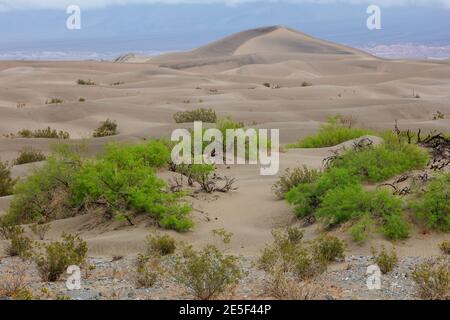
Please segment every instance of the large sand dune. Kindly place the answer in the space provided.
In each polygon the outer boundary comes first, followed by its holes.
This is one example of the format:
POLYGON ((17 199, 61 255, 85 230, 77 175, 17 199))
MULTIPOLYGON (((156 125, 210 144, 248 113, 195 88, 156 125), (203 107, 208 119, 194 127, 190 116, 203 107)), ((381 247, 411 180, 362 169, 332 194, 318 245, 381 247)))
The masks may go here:
MULTIPOLYGON (((201 107, 214 109, 220 116, 229 116, 258 128, 280 128, 282 143, 292 142, 314 131, 330 115, 340 114, 353 117, 362 126, 377 129, 392 129, 396 119, 402 128, 450 131, 450 61, 391 61, 380 59, 351 48, 315 39, 291 29, 280 27, 267 27, 243 32, 189 52, 167 54, 153 58, 128 56, 119 63, 101 62, 0 62, 0 159, 12 161, 23 147, 30 146, 48 153, 55 141, 47 139, 5 139, 4 134, 14 133, 24 128, 37 129, 46 127, 67 130, 76 141, 83 139, 91 154, 99 153, 105 143, 112 140, 137 141, 158 136, 169 136, 172 130, 179 127, 171 117, 177 111, 201 107), (111 138, 88 139, 99 123, 107 118, 118 120, 120 135, 111 138), (76 85, 78 79, 90 79, 98 85, 92 86, 76 85), (431 120, 437 109, 447 115, 446 119, 431 120), (63 104, 45 104, 46 100, 55 97, 63 99, 63 104), (266 82, 281 88, 273 89, 263 86, 266 82), (84 96, 85 102, 77 101, 84 96)), ((294 216, 285 202, 276 200, 269 190, 276 177, 261 178, 256 167, 241 166, 222 170, 238 179, 239 191, 208 201, 193 200, 196 229, 186 234, 175 234, 178 238, 202 245, 210 240, 210 230, 222 227, 234 233, 233 250, 238 253, 256 254, 269 238, 271 229, 291 223, 294 216)), ((55 222, 50 236, 55 237, 62 231, 83 231, 94 254, 119 254, 136 252, 149 230, 144 222, 136 228, 120 228, 116 230, 117 225, 104 226, 99 229, 91 228, 94 217, 84 216, 55 222)), ((318 149, 290 151, 281 155, 282 168, 305 164, 314 167, 319 167, 323 158, 330 153, 327 149, 318 149)), ((435 251, 425 249, 443 237, 423 240, 422 252, 415 237, 405 243, 402 250, 406 255, 416 246, 415 253, 427 255, 435 251)), ((10 198, 0 199, 0 211, 6 210, 10 198)), ((26 169, 19 167, 14 169, 19 177, 26 169)), ((368 247, 356 249, 368 252, 368 247)))

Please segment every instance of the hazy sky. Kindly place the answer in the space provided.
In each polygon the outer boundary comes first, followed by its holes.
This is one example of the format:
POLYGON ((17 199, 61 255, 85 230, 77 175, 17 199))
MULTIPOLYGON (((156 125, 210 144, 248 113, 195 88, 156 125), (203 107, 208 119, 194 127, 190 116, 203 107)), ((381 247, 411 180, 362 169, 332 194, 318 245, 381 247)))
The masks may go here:
POLYGON ((285 25, 324 39, 359 47, 381 44, 411 43, 440 46, 450 45, 450 0, 379 0, 319 0, 151 0, 0 0, 0 60, 2 53, 9 52, 62 51, 82 51, 124 53, 132 51, 146 52, 190 49, 235 32, 260 26, 277 25, 285 25), (367 10, 368 4, 377 4, 381 6, 382 29, 371 31, 366 28, 367 10), (65 9, 70 4, 78 4, 81 8, 81 30, 67 30, 66 25, 67 14, 65 9))

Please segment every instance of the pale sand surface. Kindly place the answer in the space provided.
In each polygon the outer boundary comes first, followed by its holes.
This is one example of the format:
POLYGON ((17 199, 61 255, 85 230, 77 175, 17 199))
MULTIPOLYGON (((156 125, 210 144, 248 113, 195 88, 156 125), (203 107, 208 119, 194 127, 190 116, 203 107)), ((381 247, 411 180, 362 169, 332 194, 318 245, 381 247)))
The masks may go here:
MULTIPOLYGON (((306 135, 311 134, 331 115, 340 114, 354 117, 360 126, 376 129, 392 129, 396 119, 401 128, 450 131, 450 61, 386 61, 349 48, 314 39, 287 28, 275 27, 244 32, 190 52, 169 54, 154 58, 128 59, 127 63, 91 62, 0 62, 0 135, 16 132, 24 128, 37 129, 46 127, 67 130, 76 141, 84 143, 91 155, 101 152, 103 144, 113 140, 137 142, 153 137, 168 137, 173 129, 181 127, 171 119, 176 111, 198 108, 212 108, 221 116, 228 116, 258 128, 280 128, 281 143, 293 142, 306 135), (111 138, 88 139, 99 123, 107 118, 118 120, 120 135, 111 138), (83 86, 75 84, 78 79, 90 79, 99 85, 83 86), (45 101, 54 97, 63 98, 64 104, 46 105, 45 101), (432 121, 433 114, 438 110, 447 115, 447 119, 432 121), (280 89, 265 88, 264 82, 280 85, 280 89), (313 86, 301 87, 304 81, 310 82, 313 86), (25 108, 17 108, 17 103, 26 103, 25 108), (85 97, 87 102, 78 102, 79 97, 85 97), (119 81, 125 83, 115 86, 110 85, 119 81), (413 99, 413 91, 421 96, 413 99)), ((188 198, 194 207, 193 216, 196 226, 192 231, 183 234, 166 231, 178 239, 198 245, 212 241, 211 229, 223 228, 234 234, 230 251, 246 255, 256 255, 271 238, 271 229, 295 223, 293 211, 285 201, 276 200, 270 189, 277 177, 261 177, 256 166, 233 166, 229 169, 219 168, 220 173, 237 178, 238 190, 232 193, 206 196, 202 199, 188 198)), ((116 222, 98 225, 95 217, 87 215, 53 222, 49 237, 56 238, 62 231, 79 232, 88 240, 91 255, 106 256, 137 253, 146 235, 154 231, 144 219, 134 227, 125 227, 116 222)), ((408 240, 396 244, 400 255, 432 255, 438 252, 436 244, 449 236, 438 234, 415 235, 408 240)), ((329 148, 324 149, 292 150, 281 154, 281 169, 302 165, 320 168, 323 158, 330 154, 329 148)), ((55 141, 46 139, 12 139, 0 137, 0 159, 12 160, 23 147, 30 146, 48 153, 55 141)), ((377 236, 365 246, 350 245, 348 249, 352 254, 369 254, 371 244, 389 243, 377 236)), ((32 165, 14 167, 13 174, 18 177, 26 175, 32 165)), ((306 237, 312 238, 318 234, 318 224, 306 229, 306 237)), ((7 209, 10 197, 0 198, 0 212, 7 209)), ((161 176, 168 177, 170 173, 162 172, 161 176)), ((337 231, 344 238, 344 233, 337 231)))

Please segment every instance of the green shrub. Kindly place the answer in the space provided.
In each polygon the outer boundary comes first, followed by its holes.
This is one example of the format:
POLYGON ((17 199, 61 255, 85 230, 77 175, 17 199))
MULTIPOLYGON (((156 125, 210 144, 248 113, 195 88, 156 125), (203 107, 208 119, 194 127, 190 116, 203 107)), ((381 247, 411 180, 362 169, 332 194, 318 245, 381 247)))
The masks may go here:
POLYGON ((348 121, 344 117, 340 116, 335 116, 329 118, 327 123, 320 126, 319 131, 316 135, 306 137, 298 142, 297 143, 288 145, 289 148, 318 148, 334 146, 346 141, 368 135, 373 133, 369 130, 358 128, 352 128, 348 121))
POLYGON ((384 245, 379 253, 378 251, 377 253, 376 249, 372 248, 372 253, 374 257, 375 262, 378 266, 383 274, 389 273, 390 272, 397 266, 398 262, 398 258, 394 248, 392 248, 391 253, 388 253, 384 247, 384 245))
POLYGON ((70 265, 82 265, 85 261, 88 248, 86 242, 81 239, 78 235, 66 234, 62 234, 62 242, 55 241, 45 245, 44 248, 44 252, 37 252, 33 258, 35 263, 43 281, 48 281, 52 282, 57 281, 70 265))
POLYGON ((31 148, 24 148, 20 153, 18 157, 14 160, 14 164, 17 165, 25 164, 29 163, 38 162, 46 160, 46 156, 42 153, 38 151, 36 151, 31 148))
POLYGON ((104 137, 117 135, 118 133, 117 126, 118 128, 117 122, 113 120, 108 119, 102 122, 101 122, 99 127, 94 131, 93 136, 94 137, 104 137))
POLYGON ((286 193, 298 185, 307 183, 311 183, 316 181, 320 174, 319 170, 313 169, 309 169, 305 166, 295 168, 291 171, 288 167, 278 181, 272 186, 272 190, 276 196, 280 199, 284 198, 286 193))
POLYGON ((69 139, 71 135, 67 132, 62 130, 58 131, 55 129, 50 128, 52 127, 48 127, 44 129, 39 129, 32 131, 28 129, 23 129, 17 133, 18 136, 22 138, 39 138, 58 139, 69 139))
POLYGON ((450 299, 450 268, 448 260, 446 257, 443 258, 432 260, 416 266, 412 274, 413 280, 415 281, 418 291, 419 296, 424 299, 435 300, 446 300, 450 299))
POLYGON ((54 155, 50 156, 45 165, 40 168, 35 168, 32 173, 27 178, 20 181, 15 188, 15 193, 5 219, 14 224, 23 224, 35 222, 43 222, 66 217, 71 215, 70 191, 73 181, 74 174, 80 170, 82 163, 80 155, 73 150, 73 148, 66 146, 61 146, 54 155))
POLYGON ((11 177, 11 173, 10 169, 7 164, 1 161, 0 162, 0 197, 11 195, 13 193, 13 189, 16 182, 16 180, 11 177))
POLYGON ((216 112, 212 109, 208 109, 200 108, 195 110, 187 111, 182 111, 175 113, 173 117, 176 123, 185 123, 197 121, 201 121, 207 123, 216 123, 217 119, 216 112))
POLYGON ((373 182, 381 182, 400 174, 409 171, 422 168, 426 165, 428 158, 427 153, 416 145, 401 143, 385 143, 379 146, 362 150, 358 152, 352 151, 348 151, 340 156, 334 161, 332 166, 348 170, 353 175, 360 177, 362 181, 373 182))
POLYGON ((84 102, 87 100, 83 97, 80 97, 78 101, 80 102, 84 102))
POLYGON ((354 242, 361 244, 365 242, 371 233, 373 229, 373 224, 374 226, 375 222, 369 214, 367 214, 362 217, 354 224, 350 227, 349 232, 351 237, 354 242))
POLYGON ((344 250, 345 252, 345 242, 334 236, 324 235, 315 240, 313 244, 313 251, 317 258, 317 259, 326 261, 327 262, 332 262, 338 259, 344 259, 345 257, 344 250))
POLYGON ((113 145, 107 148, 104 157, 97 160, 85 163, 74 178, 74 183, 71 189, 72 200, 75 206, 81 206, 102 201, 107 202, 107 211, 104 213, 108 216, 126 220, 131 224, 131 219, 134 215, 144 213, 148 214, 157 220, 164 227, 183 231, 192 227, 192 223, 187 217, 191 207, 178 201, 184 194, 168 192, 166 183, 155 175, 153 167, 148 164, 154 160, 150 157, 146 159, 138 156, 139 152, 132 152, 132 147, 124 149, 113 145))
POLYGON ((78 79, 77 84, 80 85, 87 85, 92 86, 97 84, 89 79, 88 80, 78 79))
POLYGON ((417 193, 417 198, 411 202, 411 206, 417 217, 423 221, 427 227, 445 232, 450 231, 450 173, 441 173, 434 178, 427 186, 425 191, 417 193))
POLYGON ((381 229, 382 233, 390 240, 402 240, 408 238, 410 231, 410 226, 400 214, 396 214, 392 215, 389 215, 384 218, 384 223, 381 229))
POLYGON ((215 170, 215 166, 211 164, 192 164, 190 165, 182 165, 177 168, 177 171, 188 177, 188 181, 189 185, 193 185, 193 182, 197 182, 201 187, 202 191, 210 193, 214 191, 214 186, 215 186, 211 180, 210 176, 215 170))
POLYGON ((439 246, 440 249, 443 254, 450 255, 450 241, 445 240, 445 241, 442 242, 439 246))
POLYGON ((242 272, 237 258, 233 256, 226 256, 216 247, 212 245, 206 245, 202 250, 198 251, 191 249, 186 252, 186 257, 178 259, 175 266, 174 275, 175 279, 181 284, 185 286, 197 299, 206 300, 212 299, 225 292, 229 287, 238 283, 242 276, 242 272))
POLYGON ((175 239, 174 239, 168 235, 156 235, 154 236, 148 236, 146 240, 147 246, 147 250, 148 254, 154 254, 162 256, 168 255, 174 253, 176 248, 176 243, 175 239))

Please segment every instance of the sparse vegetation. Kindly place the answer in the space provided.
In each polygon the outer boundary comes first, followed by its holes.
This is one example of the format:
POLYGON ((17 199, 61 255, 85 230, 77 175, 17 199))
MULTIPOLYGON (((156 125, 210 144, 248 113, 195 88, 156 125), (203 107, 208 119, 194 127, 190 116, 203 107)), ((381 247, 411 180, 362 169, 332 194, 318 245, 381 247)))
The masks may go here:
POLYGON ((77 100, 80 102, 84 102, 87 100, 83 97, 81 97, 77 100))
POLYGON ((433 120, 438 120, 445 119, 445 114, 438 110, 437 110, 435 114, 433 114, 433 120))
POLYGON ((139 288, 146 288, 151 287, 155 284, 162 272, 162 269, 160 265, 159 257, 151 257, 143 254, 139 254, 137 258, 135 263, 136 267, 136 286, 139 288))
POLYGON ((0 278, 0 296, 4 297, 8 297, 17 300, 21 300, 26 297, 30 297, 30 292, 28 288, 30 280, 28 278, 26 274, 30 264, 25 263, 22 261, 19 263, 15 263, 6 270, 4 272, 0 278))
POLYGON ((31 148, 26 148, 21 151, 20 152, 19 156, 14 160, 14 165, 18 165, 30 163, 38 162, 46 160, 46 156, 41 152, 35 150, 31 148))
POLYGON ((312 83, 305 81, 303 81, 301 85, 303 87, 307 87, 312 86, 312 83))
POLYGON ((16 182, 16 180, 12 178, 11 173, 11 171, 7 163, 0 161, 0 197, 11 195, 13 191, 14 186, 16 182))
POLYGON ((10 256, 17 256, 25 260, 30 258, 32 254, 33 247, 33 243, 31 239, 30 239, 24 235, 24 229, 19 226, 11 226, 8 233, 6 237, 10 242, 6 249, 6 253, 10 256))
POLYGON ((424 299, 431 300, 446 300, 450 299, 450 267, 447 257, 442 257, 444 258, 433 259, 426 262, 415 267, 412 277, 416 284, 419 296, 424 299))
POLYGON ((337 237, 328 235, 323 235, 313 242, 313 250, 319 260, 323 260, 329 263, 337 260, 341 260, 345 258, 344 252, 345 250, 345 243, 337 237))
POLYGON ((182 111, 175 113, 173 117, 176 123, 185 123, 197 121, 201 121, 207 123, 216 123, 217 121, 217 116, 214 110, 212 109, 208 109, 200 108, 195 110, 187 111, 182 111))
POLYGON ((58 280, 61 274, 65 272, 68 266, 73 265, 81 265, 85 262, 87 251, 87 244, 78 235, 66 234, 62 234, 62 241, 55 241, 43 246, 43 252, 36 252, 33 259, 36 264, 42 280, 53 282, 58 280))
POLYGON ((318 148, 334 146, 346 141, 349 140, 372 134, 370 130, 352 127, 354 121, 349 121, 349 118, 341 116, 335 116, 329 118, 326 124, 321 125, 317 134, 312 136, 306 137, 298 142, 293 144, 289 144, 287 148, 318 148))
POLYGON ((93 86, 97 84, 89 79, 88 80, 78 79, 77 82, 78 85, 84 85, 93 86))
POLYGON ((390 253, 389 254, 383 245, 380 252, 379 252, 374 248, 372 248, 372 255, 373 253, 375 263, 377 264, 383 274, 386 274, 390 272, 397 266, 398 262, 398 258, 395 250, 393 247, 390 253))
POLYGON ((99 127, 94 131, 93 136, 94 138, 101 137, 113 136, 118 134, 118 129, 117 131, 118 126, 117 122, 113 120, 108 119, 102 122, 101 122, 99 127))
POLYGON ((52 127, 48 127, 44 129, 38 129, 33 131, 28 129, 23 129, 17 133, 17 136, 21 138, 39 138, 58 139, 69 139, 71 135, 67 132, 62 130, 58 131, 55 129, 50 128, 52 127))
POLYGON ((285 170, 284 174, 280 176, 279 180, 272 186, 272 190, 279 199, 283 199, 286 193, 293 188, 301 184, 308 183, 312 183, 319 177, 320 173, 318 170, 313 169, 309 169, 305 166, 301 167, 297 167, 292 170, 288 168, 285 170))

